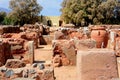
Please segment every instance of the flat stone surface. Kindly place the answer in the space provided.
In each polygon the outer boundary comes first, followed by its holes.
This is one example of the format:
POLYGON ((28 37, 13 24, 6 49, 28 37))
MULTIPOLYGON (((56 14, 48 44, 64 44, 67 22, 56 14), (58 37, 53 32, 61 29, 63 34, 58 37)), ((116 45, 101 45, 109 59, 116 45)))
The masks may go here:
POLYGON ((76 80, 110 80, 116 78, 118 78, 117 64, 116 57, 114 51, 109 49, 93 49, 89 50, 83 51, 78 51, 77 56, 77 75, 78 79, 76 80))

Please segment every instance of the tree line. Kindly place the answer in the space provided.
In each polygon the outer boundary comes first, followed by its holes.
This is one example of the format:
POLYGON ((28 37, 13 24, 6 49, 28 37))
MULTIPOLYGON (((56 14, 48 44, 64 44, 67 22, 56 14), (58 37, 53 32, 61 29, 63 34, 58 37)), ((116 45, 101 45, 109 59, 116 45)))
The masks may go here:
POLYGON ((85 26, 91 24, 120 24, 120 0, 63 0, 62 5, 61 11, 62 13, 61 18, 67 23, 72 23, 76 25, 77 26, 85 26))
MULTIPOLYGON (((65 23, 72 23, 77 26, 86 26, 90 24, 120 24, 120 0, 63 0, 62 5, 61 4, 62 8, 59 10, 62 12, 61 17, 62 21, 63 19, 65 23)), ((0 12, 0 24, 4 24, 8 25, 9 24, 16 25, 31 24, 36 22, 41 21, 42 16, 39 16, 40 13, 43 8, 42 7, 42 6, 37 3, 37 0, 10 0, 9 5, 11 12, 8 14, 4 12, 0 12)))
POLYGON ((41 17, 40 18, 39 14, 42 9, 42 6, 37 3, 37 0, 10 0, 9 5, 9 6, 11 10, 12 11, 8 14, 4 12, 0 12, 0 24, 4 24, 9 25, 9 24, 16 25, 31 24, 39 21, 41 17))

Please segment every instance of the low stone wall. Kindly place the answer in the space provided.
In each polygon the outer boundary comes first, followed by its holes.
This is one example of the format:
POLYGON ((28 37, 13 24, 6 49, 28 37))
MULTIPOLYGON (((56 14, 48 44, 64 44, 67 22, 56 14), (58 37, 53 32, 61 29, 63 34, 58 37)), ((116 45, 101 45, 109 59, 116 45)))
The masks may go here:
POLYGON ((16 26, 8 25, 1 25, 0 28, 0 34, 7 33, 19 33, 20 31, 20 27, 16 26))
POLYGON ((27 80, 25 79, 30 80, 55 80, 54 74, 54 70, 53 67, 49 66, 47 66, 43 63, 35 63, 31 65, 27 64, 26 66, 23 62, 24 61, 13 59, 12 60, 8 60, 5 66, 1 67, 0 68, 0 79, 5 80, 25 80, 23 79, 27 80), (12 66, 11 67, 11 68, 8 67, 12 66))
POLYGON ((38 33, 37 32, 22 32, 17 34, 16 33, 7 33, 7 34, 2 35, 2 38, 5 38, 8 41, 10 40, 11 42, 15 43, 16 42, 16 44, 19 44, 19 42, 21 42, 22 41, 23 43, 22 44, 20 43, 22 45, 24 46, 23 44, 29 41, 34 41, 34 46, 35 48, 38 48, 38 39, 39 39, 38 33), (18 42, 16 42, 17 40, 18 42), (11 39, 11 40, 10 39, 11 39))

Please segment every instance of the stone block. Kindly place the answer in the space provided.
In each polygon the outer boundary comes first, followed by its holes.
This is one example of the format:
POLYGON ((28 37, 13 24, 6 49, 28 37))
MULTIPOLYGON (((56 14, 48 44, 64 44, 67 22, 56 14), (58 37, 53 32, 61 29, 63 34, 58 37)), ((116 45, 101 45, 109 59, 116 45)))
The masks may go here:
POLYGON ((117 64, 115 53, 113 50, 107 49, 92 49, 90 50, 80 51, 80 50, 78 51, 77 56, 77 80, 111 80, 117 78, 118 78, 117 64))
POLYGON ((25 63, 20 60, 16 59, 8 59, 5 65, 5 67, 10 68, 18 68, 25 67, 27 65, 25 63))
POLYGON ((28 54, 29 59, 27 60, 30 60, 31 65, 34 61, 34 42, 33 41, 29 41, 28 51, 29 49, 28 54))
POLYGON ((117 57, 117 63, 118 69, 119 79, 120 77, 120 57, 117 57))
MULTIPOLYGON (((74 42, 69 40, 54 40, 53 43, 53 57, 56 57, 54 56, 59 55, 62 63, 61 63, 64 67, 64 63, 66 65, 72 64, 73 65, 77 64, 76 63, 76 52, 74 42), (66 63, 67 63, 68 64, 66 64, 66 63)), ((54 60, 54 59, 53 58, 53 60, 54 60)))
POLYGON ((115 41, 115 46, 116 56, 120 56, 120 37, 117 37, 115 41))
POLYGON ((108 48, 113 49, 115 49, 115 39, 117 35, 118 34, 114 31, 110 30, 110 34, 109 37, 110 39, 108 41, 108 48))
MULTIPOLYGON (((67 35, 61 31, 55 31, 54 36, 54 40, 58 40, 65 39, 69 39, 68 36, 69 35, 67 35)), ((66 30, 66 32, 67 32, 67 31, 66 30)))
POLYGON ((79 50, 89 49, 96 48, 96 41, 92 39, 83 39, 81 40, 73 40, 75 45, 76 49, 79 50))
POLYGON ((41 79, 42 80, 55 80, 54 77, 54 69, 50 68, 52 69, 48 68, 50 69, 44 69, 43 72, 41 79))

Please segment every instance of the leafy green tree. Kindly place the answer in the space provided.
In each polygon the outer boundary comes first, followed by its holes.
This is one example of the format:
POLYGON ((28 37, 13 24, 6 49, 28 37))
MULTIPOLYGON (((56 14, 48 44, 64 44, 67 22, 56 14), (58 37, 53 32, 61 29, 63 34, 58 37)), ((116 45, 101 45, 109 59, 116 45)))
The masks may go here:
POLYGON ((6 16, 7 15, 6 12, 0 12, 0 24, 3 24, 1 23, 5 20, 4 19, 6 16))
POLYGON ((63 20, 67 23, 72 23, 79 26, 79 25, 82 26, 88 25, 91 24, 109 24, 107 23, 111 24, 109 23, 113 24, 114 23, 113 20, 116 20, 119 21, 119 18, 114 19, 116 18, 114 18, 114 12, 113 14, 114 9, 116 6, 120 6, 120 5, 117 0, 63 0, 62 7, 61 12, 62 10, 62 14, 61 16, 63 20))
POLYGON ((16 21, 13 19, 7 16, 6 16, 3 21, 2 24, 7 25, 15 25, 16 21))
POLYGON ((15 22, 15 24, 19 24, 22 25, 26 23, 30 24, 28 23, 34 23, 39 20, 38 17, 39 14, 42 9, 42 8, 37 2, 37 0, 10 0, 10 4, 9 4, 12 11, 8 16, 14 20, 15 22))

